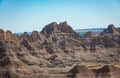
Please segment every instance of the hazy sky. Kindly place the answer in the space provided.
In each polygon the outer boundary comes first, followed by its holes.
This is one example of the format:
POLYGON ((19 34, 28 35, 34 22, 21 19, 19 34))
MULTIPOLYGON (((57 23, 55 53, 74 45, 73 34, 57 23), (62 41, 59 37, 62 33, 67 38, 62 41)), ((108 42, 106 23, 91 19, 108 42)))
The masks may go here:
POLYGON ((13 32, 19 32, 36 30, 41 31, 41 30, 45 25, 50 23, 53 22, 58 22, 56 23, 62 22, 66 20, 67 21, 69 25, 71 25, 73 29, 88 28, 107 27, 107 25, 112 24, 114 24, 119 27, 120 25, 120 0, 0 0, 0 28, 1 28, 5 30, 9 29, 10 30, 13 32))

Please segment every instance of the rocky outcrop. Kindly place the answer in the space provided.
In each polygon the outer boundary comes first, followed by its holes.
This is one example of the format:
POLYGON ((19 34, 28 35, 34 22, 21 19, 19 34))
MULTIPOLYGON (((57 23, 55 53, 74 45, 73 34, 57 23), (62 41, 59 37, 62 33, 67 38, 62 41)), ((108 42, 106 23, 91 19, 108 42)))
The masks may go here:
POLYGON ((31 35, 30 35, 32 43, 33 42, 39 40, 40 40, 40 36, 38 32, 39 31, 33 31, 31 35))
POLYGON ((101 45, 102 45, 106 48, 119 46, 119 40, 118 42, 120 35, 120 28, 114 28, 116 27, 112 24, 108 26, 109 27, 103 30, 105 31, 102 32, 97 36, 93 38, 93 42, 91 42, 96 44, 94 45, 98 45, 96 46, 101 45))
POLYGON ((107 29, 106 29, 102 32, 105 34, 112 34, 116 35, 120 33, 120 28, 114 28, 116 27, 112 24, 110 24, 107 29))
POLYGON ((26 40, 31 41, 30 38, 30 37, 27 32, 24 32, 21 36, 22 40, 26 40))
MULTIPOLYGON (((29 75, 32 77, 35 75, 39 77, 38 75, 41 74, 40 77, 59 77, 59 76, 64 77, 67 75, 68 78, 80 77, 85 78, 91 77, 92 78, 96 77, 96 75, 100 75, 101 78, 100 72, 101 74, 102 72, 102 68, 98 70, 93 71, 86 67, 77 65, 73 69, 66 71, 68 70, 62 70, 65 69, 72 68, 73 65, 84 62, 90 62, 108 64, 119 63, 120 61, 120 34, 120 30, 119 28, 115 28, 113 25, 109 25, 104 31, 99 34, 95 36, 92 35, 91 32, 85 33, 87 34, 83 37, 79 37, 81 36, 75 32, 74 31, 67 23, 66 21, 59 24, 55 22, 52 23, 47 25, 43 28, 41 32, 35 31, 32 32, 32 34, 27 34, 29 33, 25 32, 21 35, 13 34, 10 30, 4 31, 1 28, 0 30, 0 73, 4 73, 3 74, 5 78, 7 78, 9 74, 11 78, 13 77, 13 75, 22 77, 26 77, 30 78, 29 75), (55 75, 51 76, 51 73, 55 75), (47 76, 44 76, 44 74, 47 74, 47 76), (6 70, 1 70, 1 68, 4 69, 6 70), (6 72, 8 75, 5 76, 6 72)), ((117 72, 117 68, 113 67, 117 72)), ((107 70, 106 67, 103 69, 107 70)), ((111 69, 110 71, 115 71, 111 69)), ((0 75, 2 78, 3 76, 3 75, 0 75)))
POLYGON ((77 65, 73 67, 69 72, 71 75, 70 74, 69 78, 96 78, 93 71, 87 68, 86 66, 82 65, 77 65))
POLYGON ((59 28, 58 28, 61 32, 70 33, 74 33, 73 29, 68 25, 66 21, 64 22, 59 24, 59 28))
POLYGON ((120 77, 119 72, 120 74, 120 68, 118 68, 112 65, 106 65, 97 70, 96 75, 97 77, 102 78, 102 77, 105 78, 119 78, 120 77))
POLYGON ((41 32, 43 34, 47 37, 48 37, 54 32, 55 33, 59 32, 58 29, 58 24, 56 22, 52 22, 52 23, 45 26, 41 32))
POLYGON ((12 40, 12 32, 8 30, 4 33, 4 39, 7 40, 12 40))
POLYGON ((4 40, 4 33, 3 29, 0 29, 0 37, 1 35, 0 40, 4 40))
POLYGON ((112 65, 105 65, 102 67, 98 69, 90 69, 87 67, 83 65, 77 65, 75 66, 68 72, 71 73, 67 76, 70 76, 67 78, 119 78, 120 77, 119 72, 120 74, 120 68, 116 67, 112 65), (72 74, 73 75, 69 75, 71 74, 72 74))
POLYGON ((68 36, 66 35, 71 36, 77 38, 80 36, 75 32, 73 30, 67 23, 66 20, 65 22, 58 24, 55 22, 52 23, 45 26, 41 32, 43 34, 47 37, 50 37, 50 35, 55 35, 59 36, 59 34, 65 35, 68 36))
POLYGON ((83 37, 88 38, 92 37, 92 35, 93 35, 91 31, 89 31, 85 33, 83 37))

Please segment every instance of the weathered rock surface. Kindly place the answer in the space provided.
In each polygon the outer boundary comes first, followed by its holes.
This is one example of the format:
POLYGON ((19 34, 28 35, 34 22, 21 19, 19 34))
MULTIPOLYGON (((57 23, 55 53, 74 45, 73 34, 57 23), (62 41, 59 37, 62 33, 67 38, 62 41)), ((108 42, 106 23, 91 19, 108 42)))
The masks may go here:
POLYGON ((116 27, 112 24, 108 26, 108 28, 103 31, 103 33, 108 34, 108 33, 115 34, 119 34, 120 32, 120 28, 114 28, 116 27))
MULTIPOLYGON (((13 78, 17 76, 19 76, 23 78, 26 77, 31 78, 29 77, 44 78, 56 78, 61 77, 59 78, 69 77, 73 78, 75 77, 79 77, 83 74, 82 78, 95 78, 96 77, 96 73, 101 76, 99 73, 103 72, 102 71, 98 72, 98 70, 94 72, 86 67, 82 66, 77 66, 72 69, 71 69, 73 65, 79 64, 83 62, 101 63, 104 64, 115 64, 120 62, 120 28, 115 28, 114 25, 109 25, 107 29, 106 29, 98 35, 94 36, 93 37, 91 33, 86 33, 85 37, 82 37, 78 34, 68 25, 66 21, 65 22, 58 24, 54 22, 45 26, 41 32, 35 31, 34 30, 30 36, 27 32, 25 32, 20 36, 16 34, 14 34, 10 31, 3 31, 1 28, 0 31, 0 77, 5 78, 13 78), (67 75, 69 70, 71 72, 70 76, 67 76, 67 75), (67 71, 66 71, 61 68, 68 69, 67 71), (85 73, 89 73, 86 75, 89 77, 86 77, 85 73)), ((110 70, 111 73, 114 70, 110 70)), ((103 77, 106 78, 108 77, 103 77)))
POLYGON ((116 67, 112 65, 105 65, 102 67, 98 69, 90 69, 85 66, 81 65, 76 65, 76 66, 72 68, 69 72, 70 74, 69 73, 68 78, 119 78, 120 76, 119 72, 120 74, 120 68, 116 67))
POLYGON ((71 75, 69 75, 69 78, 96 78, 96 77, 93 71, 87 68, 86 66, 82 65, 76 65, 76 66, 72 68, 69 72, 71 75))
POLYGON ((97 70, 96 75, 97 77, 102 78, 119 78, 120 76, 119 72, 120 74, 120 68, 118 68, 112 65, 106 65, 101 68, 97 70))

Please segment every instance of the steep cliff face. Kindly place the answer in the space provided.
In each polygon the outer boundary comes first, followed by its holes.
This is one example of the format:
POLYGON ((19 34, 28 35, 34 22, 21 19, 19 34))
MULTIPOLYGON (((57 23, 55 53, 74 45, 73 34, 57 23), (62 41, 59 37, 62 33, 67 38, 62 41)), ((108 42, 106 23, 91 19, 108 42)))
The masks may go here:
MULTIPOLYGON (((116 63, 120 62, 120 48, 119 50, 120 44, 120 30, 119 28, 115 28, 113 25, 109 25, 107 29, 106 29, 98 35, 96 36, 91 36, 93 35, 88 33, 86 37, 81 37, 68 25, 66 21, 59 24, 55 22, 52 23, 45 26, 41 32, 35 31, 34 30, 30 36, 27 32, 25 32, 20 36, 12 33, 11 31, 7 30, 6 32, 1 29, 0 30, 0 73, 4 73, 0 75, 0 77, 6 78, 11 77, 9 78, 13 78, 17 76, 26 77, 30 75, 31 77, 37 74, 48 74, 47 78, 48 77, 50 77, 52 71, 54 70, 49 68, 56 68, 56 70, 57 74, 64 73, 59 77, 62 77, 66 75, 68 71, 64 72, 64 70, 59 70, 59 68, 65 68, 70 67, 76 64, 84 62, 102 63, 106 64, 111 63, 116 63)), ((68 77, 78 77, 83 74, 91 72, 91 74, 86 74, 92 78, 94 78, 94 72, 93 72, 86 67, 82 66, 82 67, 77 66, 79 67, 75 67, 70 73, 72 74, 68 77), (71 72, 75 70, 75 71, 77 73, 71 72), (84 71, 81 70, 86 70, 84 71)), ((83 76, 83 78, 86 78, 86 76, 83 76)), ((58 76, 55 76, 55 78, 58 77, 58 76)))

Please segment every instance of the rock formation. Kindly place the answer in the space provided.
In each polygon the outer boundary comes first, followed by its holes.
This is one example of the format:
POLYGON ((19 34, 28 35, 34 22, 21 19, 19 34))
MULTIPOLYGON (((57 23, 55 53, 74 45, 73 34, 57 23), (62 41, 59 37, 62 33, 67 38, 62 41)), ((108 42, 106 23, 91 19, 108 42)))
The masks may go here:
POLYGON ((93 71, 87 68, 86 66, 82 65, 76 65, 76 66, 72 68, 69 72, 71 75, 69 75, 69 78, 96 78, 96 76, 95 76, 93 71))
POLYGON ((84 37, 88 38, 92 36, 93 35, 91 31, 89 31, 85 33, 84 36, 84 37))
POLYGON ((77 65, 73 67, 69 72, 68 78, 119 78, 120 77, 119 72, 120 74, 120 68, 116 67, 112 65, 105 65, 102 67, 98 69, 90 69, 87 67, 83 65, 77 65))
POLYGON ((102 32, 105 34, 114 34, 115 35, 120 33, 120 28, 114 28, 116 27, 112 24, 110 24, 107 29, 106 29, 102 32))
POLYGON ((0 40, 4 40, 4 33, 3 29, 0 29, 0 37, 1 35, 0 40))
POLYGON ((106 65, 97 70, 96 75, 98 77, 100 77, 103 78, 101 77, 106 78, 119 78, 120 77, 119 72, 120 74, 120 68, 118 68, 112 65, 106 65))
MULTIPOLYGON (((77 33, 68 25, 66 21, 59 24, 55 22, 52 23, 47 25, 43 28, 41 32, 35 31, 34 30, 30 36, 27 32, 25 32, 21 35, 14 34, 10 31, 9 30, 5 32, 1 28, 0 31, 0 77, 3 78, 14 78, 18 76, 22 78, 32 78, 36 76, 36 78, 45 78, 43 77, 50 78, 56 78, 58 77, 63 78, 67 76, 69 78, 79 77, 83 74, 82 78, 95 78, 97 74, 101 77, 100 73, 102 73, 102 70, 109 70, 104 67, 98 70, 93 71, 88 68, 84 66, 76 66, 72 69, 68 69, 77 64, 84 62, 100 63, 105 64, 115 64, 120 62, 120 30, 119 28, 115 28, 114 25, 109 25, 104 31, 99 34, 93 37, 91 33, 85 34, 88 36, 82 37, 77 33), (70 74, 69 75, 69 76, 66 75, 70 74), (69 73, 67 72, 70 71, 69 73)), ((114 70, 110 69, 110 73, 111 72, 115 70, 118 71, 119 73, 119 69, 112 67, 114 70)))

